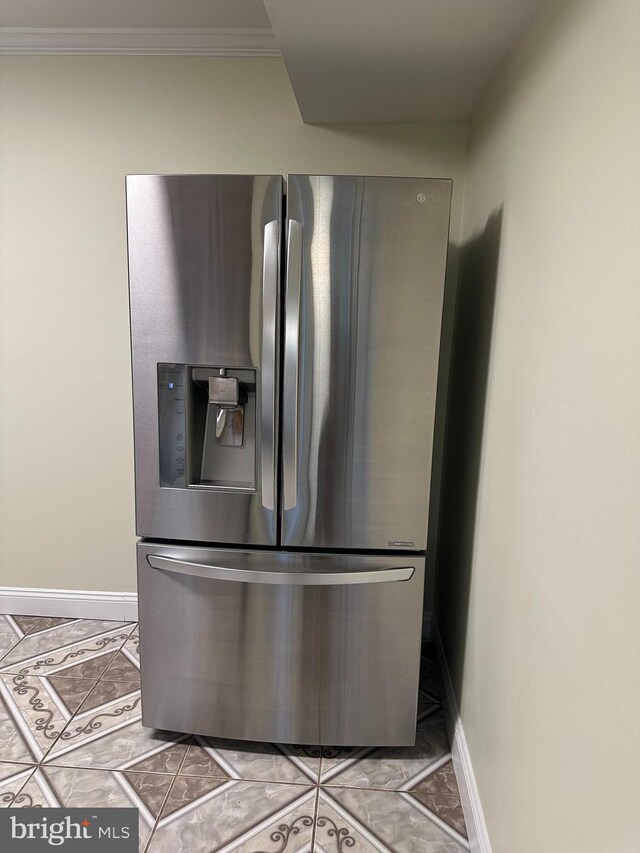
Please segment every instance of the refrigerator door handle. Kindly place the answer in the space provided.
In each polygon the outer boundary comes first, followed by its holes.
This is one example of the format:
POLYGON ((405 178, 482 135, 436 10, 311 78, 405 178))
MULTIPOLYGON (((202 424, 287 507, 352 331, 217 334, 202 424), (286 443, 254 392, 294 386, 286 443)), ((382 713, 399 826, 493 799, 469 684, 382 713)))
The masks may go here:
POLYGON ((161 556, 147 555, 147 560, 151 568, 194 577, 250 583, 290 585, 339 585, 407 581, 415 574, 415 566, 373 569, 350 572, 293 572, 261 571, 205 564, 161 556))
POLYGON ((283 397, 283 408, 282 417, 284 510, 294 509, 297 502, 298 413, 299 353, 301 276, 302 272, 302 223, 292 219, 288 223, 286 285, 283 397))
POLYGON ((274 220, 266 224, 264 228, 263 259, 263 303, 261 395, 261 434, 262 438, 261 457, 261 490, 263 507, 269 510, 276 510, 276 378, 277 374, 276 353, 277 331, 277 300, 279 269, 279 246, 278 221, 274 220))

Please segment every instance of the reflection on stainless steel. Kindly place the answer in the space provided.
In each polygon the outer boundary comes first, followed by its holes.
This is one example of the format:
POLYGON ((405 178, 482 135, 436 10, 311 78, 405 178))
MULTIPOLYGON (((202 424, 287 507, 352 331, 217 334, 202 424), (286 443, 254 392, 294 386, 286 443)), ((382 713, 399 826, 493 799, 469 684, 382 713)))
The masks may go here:
POLYGON ((423 556, 380 557, 219 551, 215 549, 140 543, 138 548, 143 706, 144 725, 232 738, 285 742, 358 745, 414 743, 415 734, 424 566, 423 556), (358 572, 399 571, 404 578, 408 565, 413 572, 411 579, 377 583, 300 585, 300 575, 333 572, 338 577, 358 572), (285 577, 277 584, 218 579, 214 567, 208 577, 202 563, 253 573, 280 569, 285 577), (166 569, 162 559, 172 559, 174 572, 150 567, 154 557, 166 569), (187 575, 174 571, 186 562, 187 575), (185 625, 192 626, 185 641, 185 625))
POLYGON ((288 222, 286 296, 286 316, 284 354, 284 370, 283 383, 286 402, 283 412, 283 503, 285 509, 293 509, 296 505, 297 461, 299 420, 298 397, 299 371, 300 299, 300 287, 302 239, 302 226, 291 218, 288 222))
MULTIPOLYGON (((275 544, 277 516, 274 501, 264 503, 253 484, 255 476, 228 480, 231 490, 181 487, 188 472, 173 477, 177 488, 162 488, 158 470, 158 385, 157 364, 206 365, 222 368, 261 368, 261 352, 253 343, 261 338, 262 320, 263 235, 267 226, 275 221, 277 233, 281 216, 282 184, 281 176, 142 176, 127 177, 127 199, 135 422, 137 532, 140 536, 254 544, 275 544), (244 490, 233 487, 235 481, 245 483, 244 490)), ((255 447, 258 472, 263 470, 262 453, 270 456, 266 467, 276 471, 275 440, 262 444, 258 428, 255 447)), ((167 421, 168 429, 188 440, 189 423, 180 422, 179 399, 173 415, 167 421)), ((255 392, 261 402, 263 388, 255 392)), ((273 397, 273 380, 267 392, 273 397)), ((242 453, 229 446, 228 453, 242 453)), ((270 353, 271 367, 277 357, 270 353)), ((181 464, 189 468, 188 457, 181 464)), ((176 439, 172 448, 182 446, 176 439)))
MULTIPOLYGON (((322 440, 329 411, 330 377, 327 367, 327 359, 323 357, 323 351, 331 351, 331 291, 328 287, 312 289, 305 287, 304 296, 305 314, 303 323, 312 317, 309 340, 313 364, 313 390, 309 384, 307 375, 303 380, 303 391, 313 391, 310 407, 309 398, 305 393, 306 412, 298 412, 298 418, 305 426, 305 434, 308 438, 308 452, 305 460, 322 458, 322 440)), ((317 192, 313 212, 313 226, 307 234, 309 263, 312 271, 312 280, 330 282, 333 273, 332 262, 331 229, 331 215, 333 208, 334 180, 324 180, 316 188, 317 192)), ((318 514, 318 478, 320 467, 307 463, 303 469, 307 471, 305 495, 309 507, 304 531, 309 538, 315 539, 314 531, 318 514)), ((296 199, 296 177, 291 179, 292 205, 296 199)), ((297 505, 297 495, 293 500, 293 506, 297 505)))
POLYGON ((286 334, 299 323, 298 383, 291 389, 293 371, 285 372, 282 415, 298 410, 297 480, 295 497, 289 487, 291 445, 284 433, 283 545, 387 550, 390 542, 409 541, 417 551, 426 547, 427 517, 451 183, 443 180, 330 176, 288 176, 288 219, 301 223, 302 257, 299 321, 287 303, 286 334), (428 203, 416 202, 421 193, 428 203))
POLYGON ((277 219, 266 224, 264 228, 263 268, 262 278, 263 284, 262 302, 263 322, 261 332, 262 375, 261 434, 263 451, 261 455, 262 506, 271 511, 277 508, 276 489, 276 479, 277 429, 278 425, 277 410, 278 372, 277 353, 277 344, 279 332, 278 314, 279 308, 278 290, 279 286, 280 224, 277 219))

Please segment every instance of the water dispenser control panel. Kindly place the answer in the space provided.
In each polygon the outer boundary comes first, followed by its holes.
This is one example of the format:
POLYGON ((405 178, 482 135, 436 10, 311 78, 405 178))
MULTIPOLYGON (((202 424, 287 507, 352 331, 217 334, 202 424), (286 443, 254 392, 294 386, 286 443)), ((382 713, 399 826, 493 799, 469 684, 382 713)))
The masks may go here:
POLYGON ((165 487, 182 488, 187 487, 186 472, 186 434, 185 377, 185 365, 177 364, 158 364, 159 446, 160 456, 160 484, 165 487))
POLYGON ((224 365, 206 366, 160 363, 158 367, 158 409, 160 485, 169 488, 198 488, 255 492, 256 486, 256 371, 252 368, 238 368, 224 365))

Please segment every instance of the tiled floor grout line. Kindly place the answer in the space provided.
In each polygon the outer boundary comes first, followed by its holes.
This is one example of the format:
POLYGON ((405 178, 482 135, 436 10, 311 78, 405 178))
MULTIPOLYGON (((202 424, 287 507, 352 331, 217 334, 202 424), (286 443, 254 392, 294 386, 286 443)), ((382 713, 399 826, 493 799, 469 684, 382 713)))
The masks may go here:
POLYGON ((453 835, 451 835, 451 829, 458 835, 458 833, 444 821, 436 815, 427 807, 423 805, 423 807, 426 813, 426 817, 431 820, 434 825, 441 829, 448 834, 457 842, 457 838, 453 835), (442 823, 442 826, 439 824, 442 823))
POLYGON ((45 760, 51 751, 58 743, 63 734, 71 724, 89 695, 98 683, 99 678, 97 678, 86 693, 82 701, 76 710, 72 714, 60 732, 58 736, 43 755, 41 760, 37 762, 37 766, 40 767, 44 764, 45 760))
POLYGON ((184 765, 189 749, 194 743, 195 739, 195 735, 191 734, 189 738, 184 754, 175 775, 179 775, 181 770, 184 765))
MULTIPOLYGON (((2 664, 2 660, 21 642, 29 635, 25 634, 21 637, 12 645, 4 653, 0 654, 0 667, 2 664)), ((12 615, 10 614, 1 614, 4 615, 12 615)))
POLYGON ((174 786, 186 759, 190 747, 194 741, 194 735, 190 735, 185 751, 178 768, 172 779, 161 805, 158 810, 156 819, 149 835, 147 842, 144 847, 144 850, 140 853, 146 853, 150 845, 171 792, 174 786))
MULTIPOLYGON (((347 819, 347 823, 358 832, 359 830, 358 825, 364 828, 386 847, 387 853, 395 853, 395 850, 382 839, 375 831, 372 827, 368 826, 366 822, 355 814, 347 807, 343 804, 338 803, 329 795, 329 800, 335 803, 348 815, 351 820, 347 819)), ((337 849, 342 853, 340 844, 337 849)), ((422 851, 422 853, 429 853, 426 851, 422 851)), ((345 840, 345 847, 346 845, 346 839, 345 840)), ((344 815, 342 817, 344 820, 344 815)))
POLYGON ((323 754, 323 747, 319 746, 320 751, 318 769, 316 784, 316 792, 313 817, 313 823, 311 845, 310 849, 312 853, 314 853, 317 833, 317 823, 319 804, 319 798, 322 774, 323 754))
POLYGON ((15 764, 24 765, 26 769, 26 767, 34 767, 38 764, 35 759, 28 761, 11 758, 12 759, 0 759, 0 765, 5 764, 15 764))
POLYGON ((135 775, 142 774, 154 776, 172 777, 177 774, 172 772, 137 770, 129 768, 109 767, 97 765, 85 766, 80 767, 72 764, 67 764, 52 762, 41 767, 38 765, 36 766, 43 770, 47 770, 48 768, 72 770, 80 772, 90 772, 131 773, 135 775))
MULTIPOLYGON (((306 782, 292 782, 287 780, 254 778, 250 775, 221 775, 217 776, 212 774, 206 775, 200 775, 193 773, 177 773, 179 774, 163 773, 160 771, 131 771, 127 770, 127 772, 147 772, 156 775, 179 775, 183 778, 194 779, 213 779, 221 781, 248 782, 263 784, 274 784, 279 786, 295 788, 312 787, 317 787, 318 783, 315 783, 310 780, 306 782)), ((105 769, 103 768, 94 768, 97 769, 105 769)))
POLYGON ((13 800, 9 804, 6 808, 11 808, 15 802, 16 802, 22 791, 33 777, 35 773, 39 766, 33 766, 31 773, 27 777, 14 796, 13 800))
POLYGON ((2 663, 2 661, 15 647, 24 638, 21 638, 18 642, 9 648, 4 654, 0 656, 0 667, 2 663))
MULTIPOLYGON (((82 712, 82 709, 89 696, 94 689, 100 681, 100 676, 91 686, 85 695, 81 702, 76 709, 72 714, 67 724, 61 733, 59 737, 61 737, 63 733, 66 729, 71 723, 78 714, 82 712)), ((59 738, 54 742, 57 743, 59 738)), ((51 748, 53 748, 54 744, 51 748)))
POLYGON ((34 624, 30 630, 26 632, 24 636, 27 636, 35 630, 40 623, 44 617, 40 617, 36 623, 34 624))
MULTIPOLYGON (((34 631, 37 626, 45 617, 39 617, 30 630, 25 632, 24 631, 23 635, 18 642, 19 642, 27 636, 33 631, 34 631)), ((17 621, 17 616, 9 614, 2 614, 5 615, 9 615, 18 626, 22 630, 23 630, 17 621)))
MULTIPOLYGON (((317 831, 317 823, 319 803, 320 786, 318 781, 316 787, 314 809, 313 814, 313 818, 312 835, 310 849, 311 853, 314 853, 315 847, 315 843, 317 831)), ((320 759, 320 767, 321 763, 322 759, 320 759)))

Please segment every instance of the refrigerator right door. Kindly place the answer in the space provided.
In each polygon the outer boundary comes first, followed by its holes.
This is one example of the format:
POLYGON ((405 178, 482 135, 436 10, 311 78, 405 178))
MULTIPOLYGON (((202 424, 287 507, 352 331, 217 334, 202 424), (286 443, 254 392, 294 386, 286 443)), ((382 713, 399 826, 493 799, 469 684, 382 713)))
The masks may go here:
POLYGON ((425 550, 426 541, 438 365, 452 182, 438 179, 289 175, 288 180, 284 359, 282 408, 282 544, 288 546, 384 550, 425 550))

